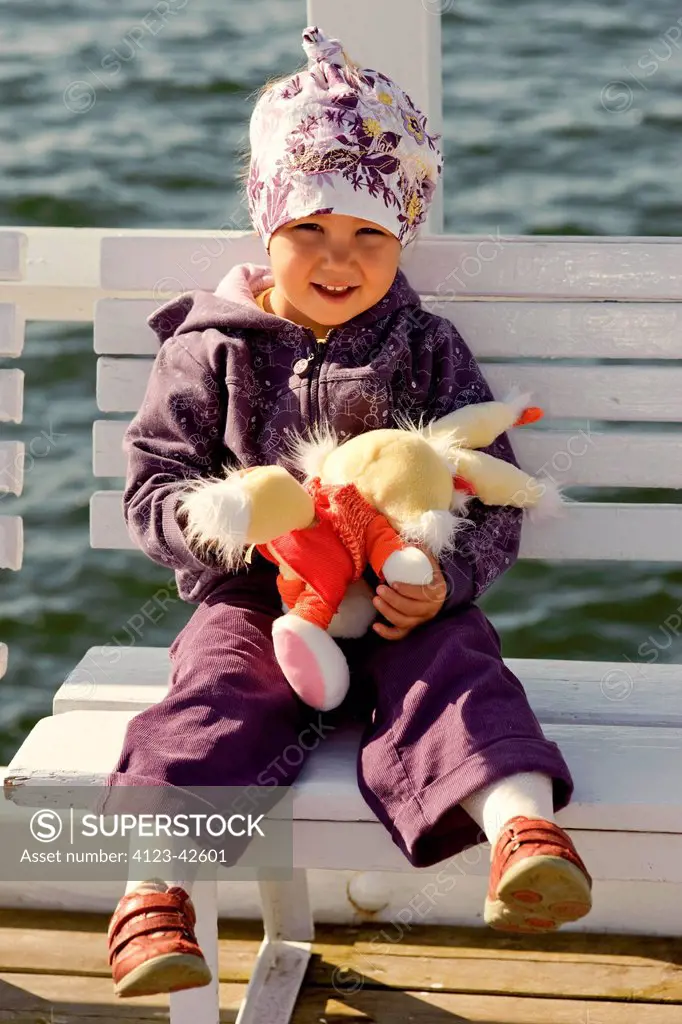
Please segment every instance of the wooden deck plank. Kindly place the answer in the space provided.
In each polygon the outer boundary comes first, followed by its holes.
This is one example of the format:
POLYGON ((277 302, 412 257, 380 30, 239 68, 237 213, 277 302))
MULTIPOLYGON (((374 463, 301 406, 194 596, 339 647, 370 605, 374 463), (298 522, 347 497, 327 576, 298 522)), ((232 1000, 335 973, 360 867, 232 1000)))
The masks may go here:
MULTIPOLYGON (((664 960, 682 964, 682 936, 661 937, 626 934, 600 934, 564 931, 548 936, 514 935, 497 932, 485 928, 448 925, 411 924, 409 928, 387 922, 370 922, 351 925, 317 923, 315 948, 340 947, 353 948, 362 953, 390 951, 393 955, 458 956, 496 958, 532 958, 538 955, 551 959, 612 963, 626 960, 634 965, 645 966, 653 961, 664 960), (409 937, 399 939, 396 929, 409 937)), ((47 932, 64 932, 65 941, 72 941, 73 933, 83 932, 89 940, 98 933, 105 936, 110 918, 106 913, 66 911, 62 909, 19 908, 0 908, 0 933, 10 945, 15 942, 18 931, 47 932)), ((219 939, 230 945, 254 951, 258 949, 264 933, 260 921, 220 918, 218 925, 219 939)))
MULTIPOLYGON (((479 1022, 483 1024, 677 1024, 680 1011, 674 1007, 631 1005, 623 1003, 449 994, 437 994, 421 991, 390 992, 360 991, 344 998, 332 990, 307 990, 300 999, 291 1024, 349 1024, 356 1021, 365 1024, 452 1024, 456 1022, 479 1022)), ((14 1006, 0 1009, 0 1020, 39 1024, 112 1024, 118 1022, 168 1021, 168 1007, 155 996, 112 1002, 106 999, 104 979, 81 979, 76 987, 64 978, 62 987, 54 985, 57 976, 42 976, 28 990, 15 987, 17 975, 0 977, 0 1002, 6 1007, 6 995, 11 989, 14 1006), (137 1005, 124 1006, 123 1002, 137 1005)), ((243 986, 220 985, 220 1022, 233 1024, 243 992, 243 986)))
MULTIPOLYGON (((127 1024, 147 1024, 149 1020, 164 1021, 169 1020, 168 1016, 143 1017, 137 1016, 126 1016, 122 1018, 116 1013, 110 1015, 84 1016, 79 1016, 68 1015, 55 1008, 44 1011, 33 1011, 28 1014, 24 1011, 6 1011, 0 1010, 0 1022, 12 1022, 12 1024, 119 1024, 120 1020, 124 1019, 127 1024)), ((233 1015, 225 1018, 228 1022, 237 1018, 233 1015)))
MULTIPOLYGON (((472 957, 444 947, 396 955, 316 943, 305 984, 321 988, 358 985, 364 988, 431 989, 450 992, 591 999, 604 998, 637 1002, 682 1004, 682 968, 667 961, 633 964, 622 958, 613 957, 610 963, 597 962, 588 955, 581 961, 564 959, 559 954, 529 953, 500 957, 494 949, 486 956, 472 957)), ((92 937, 82 933, 45 932, 41 941, 34 932, 23 937, 17 936, 11 949, 4 935, 0 935, 0 973, 59 974, 75 977, 109 977, 104 936, 92 937)), ((255 944, 222 940, 219 949, 220 982, 245 985, 250 977, 256 954, 255 944)))
MULTIPOLYGON (((380 1024, 452 1024, 456 1021, 484 1022, 498 1024, 674 1024, 680 1020, 680 1007, 619 1002, 450 993, 409 990, 361 989, 344 995, 338 990, 306 987, 298 1001, 292 1024, 349 1024, 353 1021, 380 1024)), ((103 1024, 119 1020, 131 1021, 168 1020, 169 997, 165 995, 139 997, 122 1000, 115 998, 110 981, 103 978, 26 974, 0 974, 0 1019, 50 1024, 84 1024, 85 1020, 103 1024)), ((245 986, 223 983, 220 987, 220 1021, 234 1022, 245 986)))
POLYGON ((334 985, 342 989, 358 987, 365 989, 383 987, 392 990, 437 990, 442 992, 525 997, 555 997, 571 999, 607 999, 645 1004, 675 1004, 682 1019, 682 971, 663 965, 656 967, 632 967, 624 965, 567 964, 559 961, 546 962, 541 959, 504 961, 493 958, 483 959, 415 957, 375 956, 325 957, 323 964, 314 953, 306 984, 321 987, 334 985))
POLYGON ((452 1024, 475 1022, 479 1024, 680 1024, 680 1007, 577 1000, 540 999, 452 994, 437 994, 421 991, 394 991, 362 990, 343 999, 333 991, 304 990, 300 998, 291 1024, 354 1024, 452 1024))
MULTIPOLYGON (((0 1019, 35 1021, 43 1019, 50 1024, 69 1024, 72 1020, 82 1024, 83 1018, 96 1020, 101 1024, 103 1020, 146 1020, 167 1021, 169 1017, 169 994, 161 994, 120 999, 115 996, 111 979, 99 977, 69 976, 56 974, 0 973, 0 1010, 5 1013, 24 1014, 23 1018, 14 1016, 0 1019)), ((220 984, 220 1021, 234 1022, 245 988, 245 984, 220 984)))
MULTIPOLYGON (((12 1024, 120 1024, 120 1020, 125 1020, 125 1024, 148 1024, 149 1020, 162 1021, 168 1021, 170 1016, 159 1013, 152 1017, 148 1016, 121 1016, 116 1011, 102 1015, 89 1016, 75 1015, 64 1012, 58 1007, 49 1007, 45 1009, 39 1009, 31 1011, 0 1010, 0 1022, 12 1022, 12 1024)), ((232 1021, 237 1018, 233 1015, 223 1018, 227 1021, 232 1021)))
MULTIPOLYGON (((615 1023, 618 1006, 626 1009, 619 1022, 659 1020, 666 1024, 669 1009, 682 1016, 682 939, 566 933, 546 937, 508 936, 484 930, 441 926, 417 926, 401 934, 391 923, 351 927, 319 925, 297 1020, 304 1022, 363 1020, 418 1020, 487 1020, 539 1022, 546 1020, 615 1023), (541 1016, 549 1008, 567 1003, 589 1009, 593 1017, 541 1016), (424 992, 446 1001, 424 1003, 424 992), (641 1009, 641 1017, 627 1017, 634 1004, 641 1009), (382 1016, 372 1016, 380 1004, 382 1016), (653 1007, 661 1016, 648 1016, 653 1007), (482 1016, 471 1016, 473 1006, 482 1016)), ((167 997, 144 997, 144 1001, 115 1000, 106 953, 107 915, 27 910, 0 910, 0 1022, 3 1012, 42 1013, 40 1001, 51 1000, 63 1020, 108 1016, 112 999, 126 1019, 167 1007, 167 997)), ((226 1012, 235 1011, 251 972, 262 934, 259 922, 219 922, 221 1002, 226 1012)))
MULTIPOLYGON (((543 999, 406 991, 363 990, 344 996, 333 990, 305 989, 299 1001, 291 1024, 349 1024, 354 1021, 379 1024, 452 1024, 456 1021, 480 1022, 484 1024, 674 1024, 679 1021, 679 1007, 598 1001, 543 999)), ((115 1021, 168 1021, 168 996, 148 996, 118 1001, 105 978, 70 978, 54 975, 0 975, 0 1021, 30 1021, 34 1024, 86 1024, 111 1024, 115 1021)), ((220 984, 220 1021, 233 1024, 245 986, 220 984)))

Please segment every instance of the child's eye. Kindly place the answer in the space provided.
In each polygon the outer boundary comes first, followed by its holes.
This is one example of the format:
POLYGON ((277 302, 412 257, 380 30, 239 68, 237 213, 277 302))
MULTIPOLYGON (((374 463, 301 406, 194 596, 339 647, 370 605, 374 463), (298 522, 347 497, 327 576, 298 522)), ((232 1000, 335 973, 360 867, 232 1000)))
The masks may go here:
MULTIPOLYGON (((316 229, 321 228, 320 225, 310 222, 311 223, 306 223, 295 225, 295 229, 309 229, 307 228, 316 229)), ((359 229, 358 233, 367 232, 376 235, 383 236, 385 233, 377 229, 369 228, 359 229)))

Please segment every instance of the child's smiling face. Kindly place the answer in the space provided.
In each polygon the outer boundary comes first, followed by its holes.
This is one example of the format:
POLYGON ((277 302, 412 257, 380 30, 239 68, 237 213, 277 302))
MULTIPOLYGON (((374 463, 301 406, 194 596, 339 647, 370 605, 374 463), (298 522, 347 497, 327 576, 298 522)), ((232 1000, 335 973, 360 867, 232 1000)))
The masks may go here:
POLYGON ((394 234, 374 222, 340 214, 324 214, 292 220, 274 232, 270 241, 269 253, 275 284, 270 300, 274 314, 311 328, 335 326, 344 323, 377 303, 389 290, 397 273, 402 245, 394 234), (319 285, 352 285, 347 292, 336 295, 326 293, 319 285))

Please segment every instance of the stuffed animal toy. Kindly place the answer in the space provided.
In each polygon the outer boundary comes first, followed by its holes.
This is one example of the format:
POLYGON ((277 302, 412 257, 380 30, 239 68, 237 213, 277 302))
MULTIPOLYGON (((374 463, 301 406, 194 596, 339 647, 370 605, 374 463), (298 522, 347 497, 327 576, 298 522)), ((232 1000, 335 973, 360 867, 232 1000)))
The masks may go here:
POLYGON ((430 423, 415 425, 401 419, 399 428, 372 430, 341 442, 328 427, 319 429, 311 439, 296 438, 289 464, 305 477, 303 484, 281 464, 226 470, 226 477, 193 481, 178 508, 186 517, 185 535, 195 551, 213 551, 220 563, 231 570, 249 561, 253 549, 279 566, 277 584, 285 613, 274 622, 272 634, 276 658, 291 687, 306 704, 327 711, 341 704, 349 687, 349 665, 333 637, 363 636, 376 616, 372 590, 362 575, 369 565, 381 581, 428 585, 434 574, 423 547, 437 557, 456 547, 457 532, 469 522, 463 514, 473 495, 487 505, 510 505, 552 515, 562 506, 562 494, 552 481, 533 478, 511 464, 474 449, 489 446, 504 430, 541 418, 542 410, 527 406, 528 395, 521 396, 467 406, 430 423))

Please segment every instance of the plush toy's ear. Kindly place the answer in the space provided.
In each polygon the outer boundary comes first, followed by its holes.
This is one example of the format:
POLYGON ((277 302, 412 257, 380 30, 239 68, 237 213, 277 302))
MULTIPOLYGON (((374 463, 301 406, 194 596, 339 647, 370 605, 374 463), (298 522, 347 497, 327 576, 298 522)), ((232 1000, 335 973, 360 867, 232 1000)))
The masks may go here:
POLYGON ((446 439, 451 445, 474 449, 487 447, 502 433, 512 427, 534 422, 542 417, 543 412, 539 407, 529 406, 530 395, 513 393, 504 401, 483 402, 462 407, 433 422, 424 428, 425 437, 442 441, 446 439))
POLYGON ((536 517, 555 515, 561 512, 565 503, 560 488, 550 479, 532 477, 512 464, 483 452, 462 449, 459 454, 461 466, 459 467, 475 490, 476 497, 487 505, 508 505, 536 510, 536 517))
POLYGON ((290 530, 307 528, 315 518, 313 498, 284 467, 274 465, 229 470, 224 478, 201 478, 192 482, 185 490, 177 510, 186 517, 185 534, 189 544, 199 555, 210 551, 215 552, 222 565, 229 569, 239 568, 244 562, 244 548, 248 545, 267 543, 290 530))
POLYGON ((219 563, 229 570, 238 569, 244 562, 243 550, 246 544, 251 513, 247 494, 243 488, 243 482, 246 478, 242 471, 232 468, 227 473, 225 478, 212 477, 198 478, 183 488, 182 497, 178 504, 177 513, 185 519, 183 531, 189 546, 200 559, 209 554, 214 555, 219 563))

